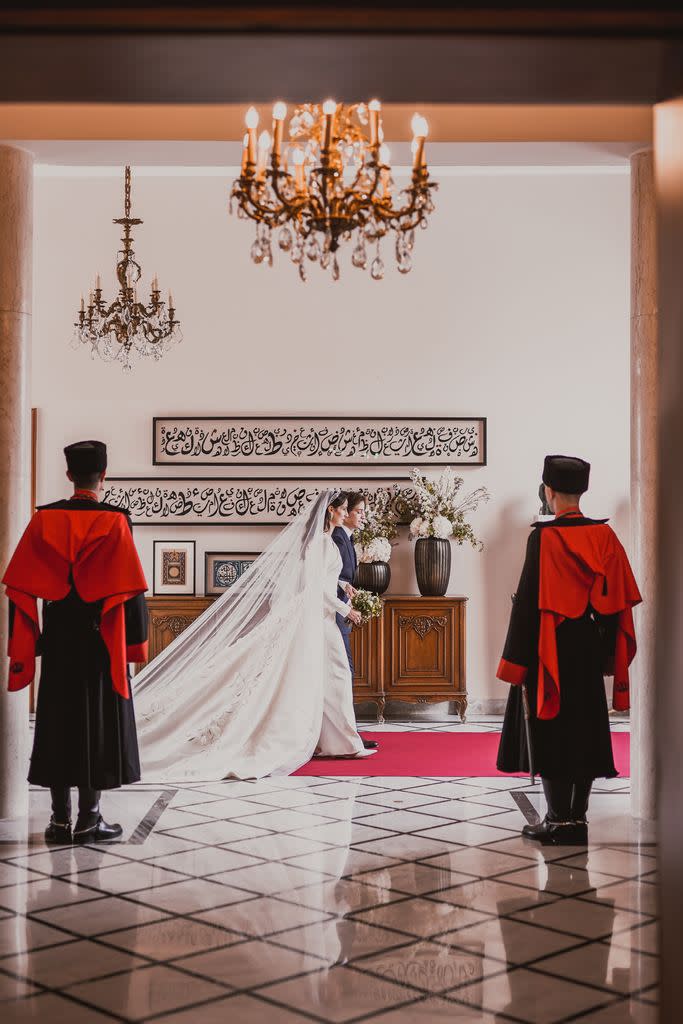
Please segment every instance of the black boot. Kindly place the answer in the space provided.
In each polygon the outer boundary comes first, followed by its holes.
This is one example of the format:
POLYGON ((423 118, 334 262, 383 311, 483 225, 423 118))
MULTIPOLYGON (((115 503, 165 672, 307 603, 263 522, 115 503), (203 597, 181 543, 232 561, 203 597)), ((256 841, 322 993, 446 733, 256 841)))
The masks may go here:
POLYGON ((76 827, 73 834, 73 842, 77 844, 85 844, 107 842, 118 839, 122 834, 122 827, 118 824, 109 824, 104 821, 100 813, 99 805, 101 792, 84 788, 79 788, 79 812, 76 827))
POLYGON ((544 820, 536 825, 525 825, 522 830, 522 836, 543 842, 560 827, 570 823, 570 810, 573 784, 569 780, 541 778, 548 809, 544 820))
POLYGON ((52 845, 72 845, 72 827, 70 821, 60 822, 52 815, 44 834, 46 843, 52 845))
MULTIPOLYGON (((565 831, 562 842, 567 845, 578 845, 587 846, 588 842, 587 820, 586 816, 593 779, 581 779, 573 781, 572 796, 570 808, 571 830, 565 831)), ((557 842, 561 842, 558 837, 557 842)))
POLYGON ((589 801, 593 780, 591 779, 574 780, 570 812, 572 820, 576 823, 587 824, 587 813, 589 801))
POLYGON ((50 821, 45 831, 45 840, 47 844, 64 845, 69 845, 72 841, 70 787, 59 786, 50 788, 52 804, 52 813, 50 821))
POLYGON ((546 831, 539 838, 542 845, 575 846, 587 846, 588 839, 587 832, 587 824, 585 817, 592 780, 574 780, 568 784, 569 797, 567 803, 562 806, 563 812, 567 812, 562 821, 550 823, 546 831))

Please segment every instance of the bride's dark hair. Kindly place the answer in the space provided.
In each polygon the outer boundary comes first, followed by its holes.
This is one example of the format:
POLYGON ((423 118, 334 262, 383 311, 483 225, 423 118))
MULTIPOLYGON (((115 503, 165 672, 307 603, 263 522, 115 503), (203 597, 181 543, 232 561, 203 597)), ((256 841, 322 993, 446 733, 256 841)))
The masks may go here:
POLYGON ((346 491, 341 491, 327 505, 325 513, 324 526, 324 530, 328 531, 331 523, 330 508, 340 508, 348 499, 348 495, 346 491))

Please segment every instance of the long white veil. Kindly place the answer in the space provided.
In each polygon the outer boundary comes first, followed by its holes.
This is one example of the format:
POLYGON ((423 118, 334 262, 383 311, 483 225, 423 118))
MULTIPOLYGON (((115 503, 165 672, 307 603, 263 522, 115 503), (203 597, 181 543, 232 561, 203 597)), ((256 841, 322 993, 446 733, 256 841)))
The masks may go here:
POLYGON ((279 534, 242 577, 133 680, 142 766, 143 781, 217 780, 230 777, 245 779, 289 774, 309 760, 319 739, 323 708, 324 650, 324 515, 332 496, 330 491, 320 496, 279 534))

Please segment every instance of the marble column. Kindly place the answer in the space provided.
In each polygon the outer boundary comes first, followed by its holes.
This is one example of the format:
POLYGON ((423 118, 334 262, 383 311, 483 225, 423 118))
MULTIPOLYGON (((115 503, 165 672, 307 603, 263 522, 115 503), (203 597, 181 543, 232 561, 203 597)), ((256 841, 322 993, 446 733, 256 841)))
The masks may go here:
POLYGON ((635 612, 638 653, 632 669, 631 751, 632 813, 636 818, 653 819, 656 815, 655 697, 656 676, 655 667, 657 520, 657 469, 658 387, 656 209, 653 150, 647 149, 636 152, 631 158, 631 533, 631 550, 634 571, 643 597, 643 603, 635 612))
MULTIPOLYGON (((33 203, 33 157, 27 150, 0 144, 0 495, 0 575, 3 571, 30 515, 29 378, 31 332, 33 203)), ((7 693, 7 599, 0 598, 0 818, 18 818, 26 816, 28 805, 28 788, 26 780, 29 750, 28 692, 7 693)))
POLYGON ((680 812, 683 769, 683 531, 680 524, 683 499, 683 466, 680 455, 683 442, 683 290, 680 282, 683 265, 683 97, 655 106, 655 165, 658 211, 658 296, 661 313, 659 331, 659 454, 658 549, 657 708, 660 905, 661 1000, 659 1020, 667 1023, 683 1020, 683 987, 681 983, 681 962, 683 958, 683 929, 680 924, 683 901, 683 816, 680 812))

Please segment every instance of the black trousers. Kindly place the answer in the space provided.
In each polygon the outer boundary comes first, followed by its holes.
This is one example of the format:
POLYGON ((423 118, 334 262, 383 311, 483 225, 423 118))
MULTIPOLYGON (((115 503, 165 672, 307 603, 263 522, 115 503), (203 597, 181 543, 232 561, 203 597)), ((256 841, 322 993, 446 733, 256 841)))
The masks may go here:
POLYGON ((593 779, 582 779, 572 780, 542 778, 542 782, 548 808, 548 820, 558 822, 583 821, 586 816, 593 779))
MULTIPOLYGON (((78 787, 79 800, 78 805, 78 824, 95 824, 91 819, 99 817, 99 804, 101 795, 100 791, 84 787, 78 787)), ((58 824, 65 824, 71 820, 71 788, 66 786, 50 787, 52 802, 52 813, 54 821, 58 824)))

